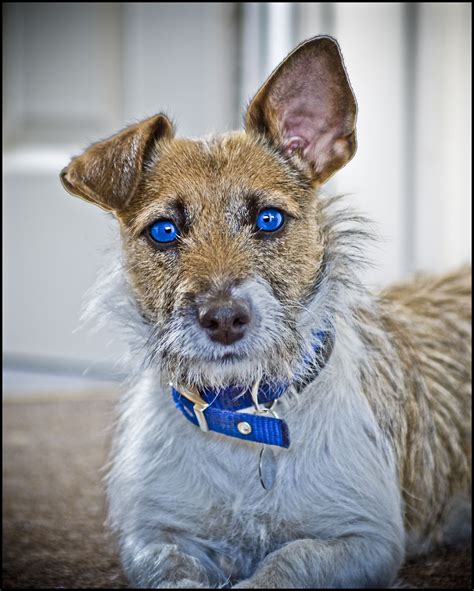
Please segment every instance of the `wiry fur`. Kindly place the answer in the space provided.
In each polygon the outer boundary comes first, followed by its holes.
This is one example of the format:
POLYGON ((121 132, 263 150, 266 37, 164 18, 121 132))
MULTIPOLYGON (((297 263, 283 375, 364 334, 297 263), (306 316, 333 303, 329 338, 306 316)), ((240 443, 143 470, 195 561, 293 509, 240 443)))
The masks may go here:
POLYGON ((117 533, 124 569, 135 586, 168 588, 233 586, 250 588, 381 587, 392 583, 406 551, 421 551, 440 539, 443 533, 467 533, 459 508, 470 495, 470 273, 468 267, 440 278, 422 277, 372 296, 357 279, 358 268, 365 263, 364 239, 371 237, 368 221, 345 210, 339 199, 322 199, 317 192, 319 185, 351 158, 355 150, 356 105, 335 40, 320 36, 303 44, 272 74, 248 107, 246 130, 200 140, 176 139, 168 118, 160 114, 93 146, 64 169, 62 179, 67 189, 114 212, 120 224, 123 253, 97 291, 101 305, 91 305, 102 324, 118 317, 130 336, 128 392, 122 400, 108 481, 109 523, 117 533), (287 422, 291 436, 290 449, 275 448, 277 475, 274 488, 265 492, 258 479, 259 445, 197 429, 174 408, 168 381, 191 387, 235 385, 250 387, 258 378, 292 383, 277 404, 278 415, 287 422), (212 341, 197 320, 200 307, 223 296, 248 302, 251 312, 244 337, 230 344, 212 341), (316 378, 308 371, 303 389, 294 385, 305 357, 309 368, 322 360, 313 351, 314 330, 330 330, 336 338, 326 365, 316 378), (147 228, 156 219, 172 219, 181 232, 170 249, 152 242, 147 228), (285 212, 286 224, 274 234, 258 234, 255 223, 257 212, 272 206, 285 212))
MULTIPOLYGON (((404 555, 405 537, 416 538, 415 552, 438 536, 447 515, 443 511, 451 498, 469 494, 469 464, 468 449, 469 415, 467 366, 456 359, 468 359, 469 337, 468 301, 460 309, 458 296, 467 295, 468 270, 438 280, 437 284, 425 279, 381 293, 379 297, 368 294, 357 279, 356 268, 363 264, 361 239, 368 238, 366 221, 341 208, 335 199, 323 201, 323 230, 326 248, 318 290, 300 311, 300 335, 310 341, 308 326, 321 326, 330 317, 338 337, 330 361, 318 379, 299 394, 288 392, 277 409, 291 427, 292 449, 278 451, 278 485, 269 494, 262 490, 257 478, 258 448, 214 434, 204 434, 186 422, 173 406, 166 381, 153 366, 145 372, 143 363, 155 358, 154 327, 142 321, 119 264, 107 287, 101 285, 97 291, 101 305, 95 304, 99 319, 116 319, 119 309, 126 323, 138 328, 134 346, 135 384, 123 401, 112 470, 109 477, 110 523, 119 533, 125 568, 137 585, 170 584, 180 571, 168 554, 175 548, 199 560, 200 567, 184 565, 183 577, 194 577, 188 584, 221 585, 250 576, 259 563, 279 547, 291 548, 295 580, 300 586, 365 585, 389 584, 404 555), (447 298, 456 309, 447 313, 451 328, 445 352, 433 347, 431 327, 414 307, 416 303, 421 311, 447 298), (433 374, 408 373, 418 359, 431 353, 433 374), (447 391, 442 389, 451 365, 459 369, 457 386, 447 391), (312 568, 307 567, 303 540, 319 540, 310 551, 312 568), (330 576, 321 566, 320 561, 336 560, 338 565, 330 576), (137 547, 149 544, 153 546, 135 557, 137 547), (166 552, 168 568, 163 567, 161 551, 166 552), (352 549, 349 539, 361 540, 352 549)), ((241 375, 265 373, 264 360, 258 360, 241 375)), ((270 587, 274 565, 260 575, 270 587)), ((438 307, 429 316, 436 326, 442 323, 438 307)), ((278 567, 284 569, 285 562, 279 556, 278 567)), ((252 578, 245 585, 256 586, 252 578)))

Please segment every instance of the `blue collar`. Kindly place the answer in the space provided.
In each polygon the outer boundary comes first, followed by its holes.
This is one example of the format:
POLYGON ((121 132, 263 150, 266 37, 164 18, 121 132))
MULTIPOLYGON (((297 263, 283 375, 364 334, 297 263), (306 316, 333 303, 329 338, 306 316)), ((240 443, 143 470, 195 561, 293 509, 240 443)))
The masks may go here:
MULTIPOLYGON (((290 382, 270 383, 265 382, 255 384, 253 388, 245 388, 233 386, 222 389, 205 388, 199 392, 180 387, 180 392, 172 386, 172 395, 176 406, 188 420, 205 432, 212 431, 228 436, 249 441, 288 448, 290 444, 289 430, 286 422, 278 417, 267 405, 273 403, 281 397, 290 386, 290 382), (250 409, 254 412, 242 413, 242 409, 250 409)), ((308 356, 303 360, 303 369, 300 373, 301 377, 297 376, 294 384, 297 389, 301 389, 318 375, 328 360, 334 343, 334 333, 330 331, 314 331, 315 340, 313 346, 316 357, 308 356)))

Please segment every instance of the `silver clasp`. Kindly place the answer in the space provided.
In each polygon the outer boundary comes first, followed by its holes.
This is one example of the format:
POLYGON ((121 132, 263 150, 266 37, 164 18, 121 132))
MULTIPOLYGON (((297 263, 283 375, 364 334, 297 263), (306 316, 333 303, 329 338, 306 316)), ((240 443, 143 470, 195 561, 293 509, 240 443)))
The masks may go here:
POLYGON ((259 401, 258 400, 258 396, 259 386, 262 378, 258 378, 252 387, 251 394, 252 401, 255 408, 258 412, 264 412, 266 409, 260 405, 259 401))
POLYGON ((258 378, 254 384, 251 391, 251 396, 253 404, 257 412, 263 414, 271 414, 275 418, 279 418, 275 411, 273 409, 276 404, 278 400, 274 399, 269 407, 262 406, 258 400, 258 394, 261 378, 258 378))
POLYGON ((209 428, 205 417, 204 412, 209 406, 209 404, 205 402, 199 393, 196 389, 187 389, 183 387, 179 386, 176 390, 180 393, 194 404, 193 409, 200 428, 204 432, 208 432, 209 428))

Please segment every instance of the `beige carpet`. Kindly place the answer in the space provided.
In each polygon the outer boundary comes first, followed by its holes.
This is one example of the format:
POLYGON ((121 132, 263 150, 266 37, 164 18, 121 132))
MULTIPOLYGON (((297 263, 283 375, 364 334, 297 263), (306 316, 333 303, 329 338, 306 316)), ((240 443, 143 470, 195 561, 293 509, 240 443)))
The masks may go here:
MULTIPOLYGON (((121 571, 112 542, 103 525, 105 510, 102 477, 113 417, 113 402, 111 398, 89 398, 80 400, 53 400, 38 402, 8 402, 4 404, 3 499, 3 588, 123 588, 127 586, 121 571)), ((442 549, 434 554, 407 565, 401 573, 401 579, 405 587, 471 589, 472 585, 470 547, 455 551, 442 549)))

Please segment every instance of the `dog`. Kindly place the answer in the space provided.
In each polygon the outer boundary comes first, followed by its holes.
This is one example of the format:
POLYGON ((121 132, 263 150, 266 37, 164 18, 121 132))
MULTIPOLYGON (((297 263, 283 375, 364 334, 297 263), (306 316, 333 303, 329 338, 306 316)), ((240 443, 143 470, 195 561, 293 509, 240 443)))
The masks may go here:
POLYGON ((163 113, 153 116, 89 147, 60 173, 66 190, 114 214, 120 227, 122 248, 119 260, 106 270, 99 292, 101 321, 118 316, 130 335, 131 381, 121 404, 107 485, 109 524, 116 533, 124 571, 134 586, 158 588, 346 588, 391 586, 406 555, 426 550, 450 534, 451 541, 469 534, 467 515, 470 509, 470 269, 466 267, 444 276, 421 275, 373 295, 357 279, 370 233, 366 221, 346 208, 340 198, 322 198, 317 189, 352 158, 356 150, 356 102, 336 40, 320 35, 301 44, 275 69, 251 101, 246 112, 244 130, 197 139, 175 138, 174 125, 163 113))

